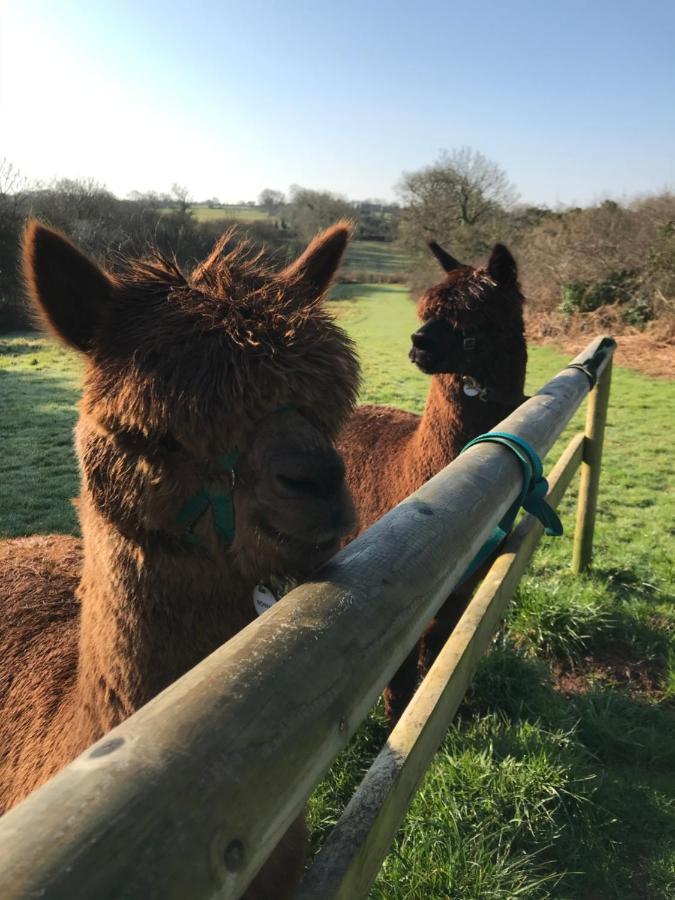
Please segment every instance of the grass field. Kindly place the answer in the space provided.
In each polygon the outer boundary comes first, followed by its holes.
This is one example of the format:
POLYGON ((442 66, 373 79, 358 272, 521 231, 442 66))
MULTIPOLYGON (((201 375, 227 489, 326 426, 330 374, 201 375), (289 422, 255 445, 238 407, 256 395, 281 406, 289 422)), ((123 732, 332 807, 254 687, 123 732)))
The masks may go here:
MULTIPOLYGON (((406 272, 409 267, 409 259, 404 252, 393 247, 390 243, 357 240, 350 242, 341 268, 347 272, 364 272, 375 275, 393 275, 406 272)), ((238 221, 243 224, 262 221, 273 223, 277 220, 261 208, 239 205, 231 205, 219 208, 210 208, 206 206, 195 205, 190 208, 197 221, 238 221)))
POLYGON ((404 273, 409 269, 410 263, 409 259, 404 252, 393 247, 390 243, 354 240, 348 246, 342 266, 342 270, 351 271, 359 271, 390 275, 404 273))
MULTIPOLYGON (((668 489, 672 468, 675 385, 617 368, 614 377, 607 431, 594 571, 581 579, 569 574, 574 494, 564 500, 560 511, 567 532, 562 539, 545 539, 521 585, 508 620, 482 664, 469 696, 428 773, 371 894, 372 898, 589 898, 672 898, 675 894, 675 511, 668 489)), ((76 529, 69 500, 76 492, 76 469, 70 445, 77 398, 78 364, 71 355, 32 335, 0 339, 0 535, 76 529)), ((363 399, 421 411, 429 381, 407 362, 408 336, 415 326, 414 309, 404 288, 340 285, 333 308, 358 343, 364 366, 363 399)), ((310 800, 314 847, 319 845, 386 735, 379 708, 375 710, 310 800)), ((534 391, 565 364, 567 358, 548 348, 531 348, 527 390, 534 391)), ((581 411, 561 439, 566 440, 584 419, 581 411)))
POLYGON ((192 213, 197 221, 215 221, 219 220, 228 221, 237 220, 242 222, 265 221, 273 222, 276 221, 275 217, 270 216, 268 212, 257 207, 251 207, 244 205, 229 205, 218 208, 211 208, 207 206, 198 205, 194 205, 190 208, 192 213))

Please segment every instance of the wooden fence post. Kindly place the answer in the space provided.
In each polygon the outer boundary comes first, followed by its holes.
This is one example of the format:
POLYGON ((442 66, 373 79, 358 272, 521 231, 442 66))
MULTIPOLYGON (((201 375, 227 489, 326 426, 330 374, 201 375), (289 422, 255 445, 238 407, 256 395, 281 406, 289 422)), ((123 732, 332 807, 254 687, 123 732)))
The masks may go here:
POLYGON ((579 574, 588 568, 592 559, 594 530, 601 466, 604 435, 610 391, 612 363, 611 357, 589 396, 585 430, 585 439, 583 459, 581 470, 573 551, 572 570, 574 574, 579 574))

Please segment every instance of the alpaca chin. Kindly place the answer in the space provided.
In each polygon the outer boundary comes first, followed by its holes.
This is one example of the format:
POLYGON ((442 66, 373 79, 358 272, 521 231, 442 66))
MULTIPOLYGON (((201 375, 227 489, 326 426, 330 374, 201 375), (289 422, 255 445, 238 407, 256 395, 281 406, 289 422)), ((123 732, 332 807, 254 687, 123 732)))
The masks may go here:
POLYGON ((439 371, 437 358, 435 354, 413 348, 409 353, 409 358, 422 373, 430 375, 435 374, 439 371))
POLYGON ((276 568, 298 581, 310 576, 336 553, 340 545, 341 538, 346 531, 337 531, 333 530, 329 533, 317 530, 314 534, 305 534, 301 537, 281 532, 265 525, 260 525, 260 531, 269 539, 270 547, 265 547, 265 559, 268 561, 273 552, 277 559, 276 568))

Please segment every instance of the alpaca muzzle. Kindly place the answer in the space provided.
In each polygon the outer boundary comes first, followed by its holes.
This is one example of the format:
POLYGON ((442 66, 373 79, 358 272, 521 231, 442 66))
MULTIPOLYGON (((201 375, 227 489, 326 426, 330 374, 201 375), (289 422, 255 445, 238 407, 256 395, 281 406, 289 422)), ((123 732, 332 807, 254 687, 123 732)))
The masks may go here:
POLYGON ((272 467, 271 476, 274 493, 281 502, 276 516, 284 533, 319 548, 337 541, 353 527, 355 518, 354 507, 346 485, 344 465, 340 456, 331 446, 323 449, 277 459, 272 467))
POLYGON ((309 456, 305 454, 277 461, 274 469, 273 476, 278 489, 282 495, 298 499, 329 499, 338 495, 345 481, 345 470, 343 462, 335 450, 331 449, 315 452, 309 456))
POLYGON ((411 336, 412 347, 409 352, 409 358, 424 374, 433 374, 454 369, 453 358, 453 353, 455 341, 452 326, 447 322, 438 318, 431 318, 415 332, 411 336))

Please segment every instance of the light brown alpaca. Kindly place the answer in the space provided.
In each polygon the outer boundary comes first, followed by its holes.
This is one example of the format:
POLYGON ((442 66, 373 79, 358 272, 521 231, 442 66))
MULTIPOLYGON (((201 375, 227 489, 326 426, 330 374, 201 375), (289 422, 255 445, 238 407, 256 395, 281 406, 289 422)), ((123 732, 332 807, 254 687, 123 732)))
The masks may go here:
MULTIPOLYGON (((423 294, 416 309, 423 324, 412 336, 411 358, 422 371, 432 376, 423 416, 384 406, 359 406, 339 437, 338 446, 346 465, 348 483, 357 507, 360 531, 364 530, 451 462, 469 440, 492 428, 522 401, 527 357, 522 310, 523 297, 518 284, 516 263, 506 247, 496 244, 485 270, 462 265, 434 242, 429 245, 447 274, 443 281, 423 294)), ((399 718, 415 689, 419 671, 423 675, 452 630, 475 583, 471 581, 449 599, 425 633, 418 650, 414 649, 385 692, 385 709, 391 724, 399 718)))
MULTIPOLYGON (((293 265, 275 275, 242 245, 226 253, 233 236, 225 236, 207 259, 188 276, 163 257, 129 262, 121 275, 107 275, 59 234, 32 222, 24 239, 25 273, 36 305, 49 328, 84 355, 86 370, 76 440, 82 483, 78 506, 83 538, 47 536, 0 542, 0 809, 5 811, 254 619, 254 586, 276 576, 301 580, 332 554, 353 524, 353 509, 333 440, 353 407, 359 380, 353 345, 321 303, 350 235, 343 222, 319 235, 293 265), (235 515, 233 540, 223 523, 232 511, 235 515)), ((304 856, 304 822, 298 819, 246 897, 279 897, 297 881, 304 856)))

